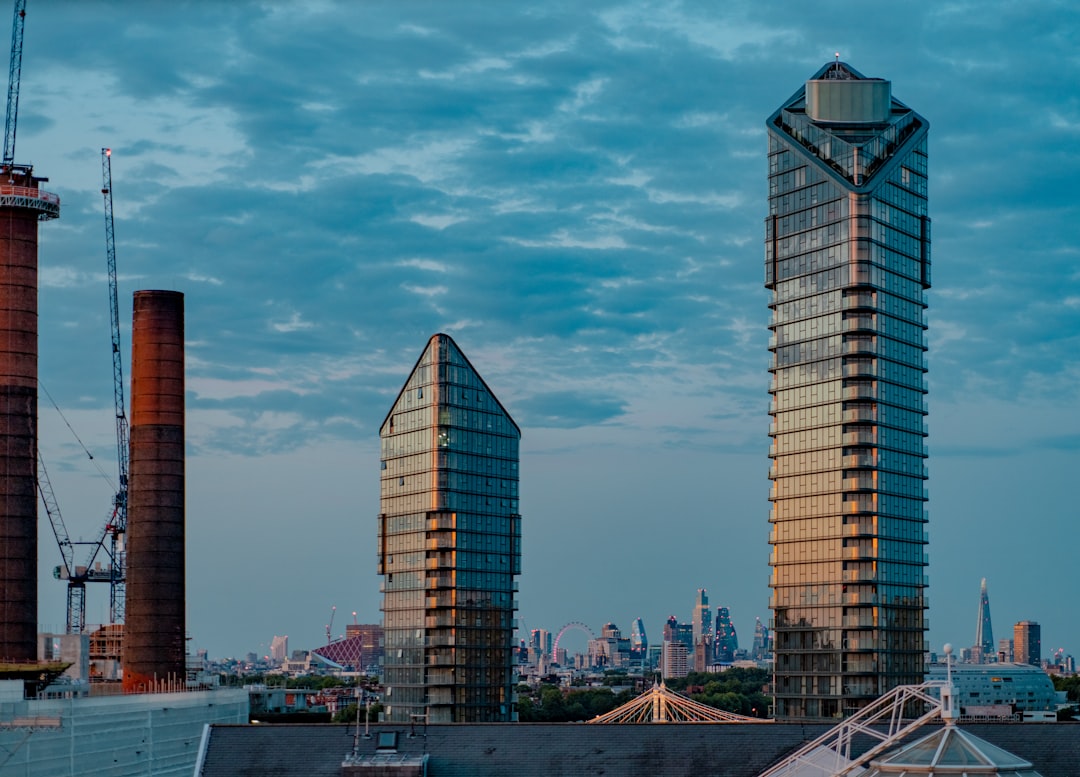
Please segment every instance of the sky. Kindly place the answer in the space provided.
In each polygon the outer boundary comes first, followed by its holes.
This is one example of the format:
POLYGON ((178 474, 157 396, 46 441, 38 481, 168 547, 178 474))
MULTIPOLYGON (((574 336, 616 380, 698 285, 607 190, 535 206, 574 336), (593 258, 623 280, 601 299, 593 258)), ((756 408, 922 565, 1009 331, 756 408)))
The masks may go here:
MULTIPOLYGON (((129 376, 131 296, 138 289, 177 289, 186 297, 188 626, 191 647, 219 657, 267 652, 274 635, 289 635, 290 648, 317 648, 335 606, 334 631, 380 619, 375 546, 378 505, 378 427, 430 335, 450 333, 520 426, 523 556, 518 619, 524 629, 615 623, 626 633, 637 616, 656 639, 668 614, 689 621, 696 588, 730 610, 743 645, 749 646, 756 616, 768 621, 768 296, 763 284, 767 117, 835 53, 865 75, 891 79, 895 96, 929 119, 933 284, 929 297, 929 645, 974 643, 981 578, 987 577, 996 638, 1021 619, 1042 623, 1044 651, 1080 652, 1075 596, 1080 452, 1080 60, 1080 7, 1070 2, 516 2, 117 2, 29 0, 15 161, 31 163, 62 201, 61 219, 40 226, 40 381, 54 401, 41 399, 40 444, 71 536, 96 538, 109 512, 116 466, 100 149, 111 147, 124 371, 129 376)), ((63 630, 65 586, 51 578, 60 556, 43 513, 39 553, 42 626, 63 630)), ((107 589, 90 587, 89 622, 107 621, 107 589)))

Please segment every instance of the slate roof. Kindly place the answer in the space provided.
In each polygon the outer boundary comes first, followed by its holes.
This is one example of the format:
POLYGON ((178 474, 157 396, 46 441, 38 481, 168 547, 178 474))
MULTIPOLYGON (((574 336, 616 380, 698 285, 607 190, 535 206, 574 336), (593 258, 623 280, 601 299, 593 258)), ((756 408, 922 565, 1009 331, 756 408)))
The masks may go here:
MULTIPOLYGON (((828 730, 826 725, 777 723, 764 725, 717 724, 633 725, 517 724, 448 724, 428 726, 426 739, 419 725, 411 739, 409 725, 372 725, 372 739, 361 739, 361 752, 374 752, 377 731, 399 730, 399 752, 429 755, 428 777, 556 777, 560 775, 598 775, 621 777, 662 774, 666 777, 754 777, 797 747, 828 730)), ((289 724, 285 725, 212 726, 200 777, 340 777, 343 758, 352 750, 355 726, 289 724)), ((1080 760, 1080 724, 990 724, 963 726, 965 730, 1029 761, 1043 777, 1077 777, 1080 760)), ((929 725, 916 733, 916 738, 928 733, 929 725)))

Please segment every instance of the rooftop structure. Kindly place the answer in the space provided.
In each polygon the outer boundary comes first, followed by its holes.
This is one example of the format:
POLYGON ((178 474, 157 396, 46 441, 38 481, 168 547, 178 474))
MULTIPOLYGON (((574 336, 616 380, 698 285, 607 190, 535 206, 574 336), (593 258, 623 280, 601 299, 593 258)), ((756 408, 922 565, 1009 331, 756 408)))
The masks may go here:
POLYGON ((1030 762, 971 734, 954 725, 946 726, 904 747, 898 751, 872 761, 862 777, 885 777, 889 775, 909 777, 958 774, 967 777, 1040 777, 1030 762))
POLYGON ((771 291, 771 546, 776 718, 834 718, 853 714, 893 687, 922 682, 926 599, 925 307, 930 278, 926 120, 892 97, 889 81, 866 78, 839 60, 823 67, 767 119, 769 210, 766 220, 765 285, 771 291))
MULTIPOLYGON (((399 725, 371 724, 370 738, 359 740, 359 753, 375 754, 380 732, 398 731, 397 751, 403 755, 428 755, 429 773, 441 777, 475 777, 489 775, 514 775, 520 777, 603 773, 604 777, 639 777, 647 774, 668 777, 756 777, 805 741, 829 729, 825 723, 775 723, 768 725, 726 725, 704 724, 660 725, 514 724, 399 725)), ((276 777, 340 777, 343 757, 352 750, 356 725, 294 725, 211 726, 203 745, 200 777, 234 777, 238 774, 272 774, 276 777)), ((986 724, 965 726, 961 729, 1031 762, 1042 777, 1076 777, 1075 764, 1080 763, 1080 741, 1073 724, 1021 725, 986 724)))

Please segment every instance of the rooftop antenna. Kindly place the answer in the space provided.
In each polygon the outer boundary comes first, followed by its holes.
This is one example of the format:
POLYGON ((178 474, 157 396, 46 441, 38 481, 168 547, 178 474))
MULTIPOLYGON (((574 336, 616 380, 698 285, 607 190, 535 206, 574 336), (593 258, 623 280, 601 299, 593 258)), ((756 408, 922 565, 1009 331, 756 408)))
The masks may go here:
POLYGON ((946 657, 947 677, 946 686, 941 689, 941 716, 947 726, 955 723, 954 689, 952 681, 952 658, 953 648, 951 643, 945 643, 943 650, 946 657))

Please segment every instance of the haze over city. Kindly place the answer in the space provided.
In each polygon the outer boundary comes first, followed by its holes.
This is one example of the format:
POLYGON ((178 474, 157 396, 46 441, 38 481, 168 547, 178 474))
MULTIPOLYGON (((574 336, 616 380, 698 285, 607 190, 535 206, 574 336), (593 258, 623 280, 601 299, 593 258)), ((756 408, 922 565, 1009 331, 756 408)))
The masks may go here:
MULTIPOLYGON (((1080 650, 1080 628, 1070 603, 1078 511, 1070 476, 1080 468, 1080 251, 1076 246, 1080 62, 1074 50, 1080 12, 1067 3, 911 4, 893 8, 841 2, 810 6, 688 3, 513 4, 494 14, 490 3, 219 3, 163 4, 54 2, 28 8, 18 148, 63 200, 63 218, 40 229, 40 380, 95 457, 91 462, 47 398, 41 398, 41 446, 72 536, 97 534, 109 510, 115 452, 99 152, 111 146, 123 341, 130 343, 131 292, 164 287, 186 293, 188 382, 187 579, 190 643, 216 656, 262 651, 276 633, 298 648, 321 645, 332 604, 339 621, 378 622, 380 599, 375 564, 379 425, 430 334, 450 332, 520 426, 523 556, 518 618, 526 629, 644 619, 651 636, 669 614, 688 620, 696 588, 706 587, 714 606, 728 606, 743 640, 768 616, 768 296, 763 287, 766 116, 836 53, 866 75, 890 78, 895 96, 929 118, 934 286, 929 293, 929 645, 973 642, 980 580, 987 577, 998 636, 1020 619, 1041 622, 1044 653, 1080 650)), ((50 576, 60 557, 42 516, 40 597, 42 625, 63 630, 65 587, 50 576)), ((107 591, 89 592, 89 622, 107 621, 107 591)))

